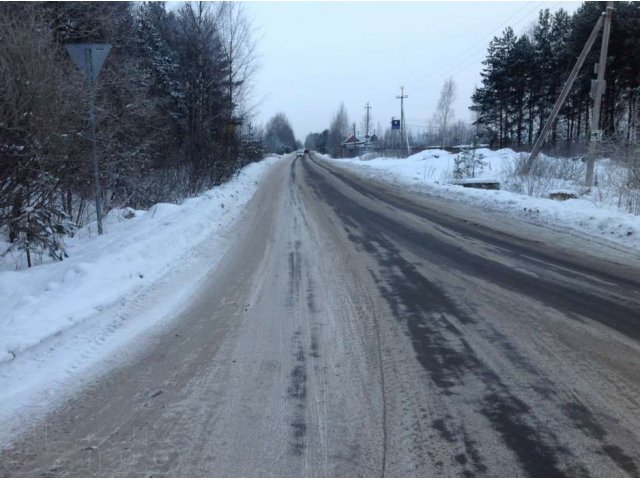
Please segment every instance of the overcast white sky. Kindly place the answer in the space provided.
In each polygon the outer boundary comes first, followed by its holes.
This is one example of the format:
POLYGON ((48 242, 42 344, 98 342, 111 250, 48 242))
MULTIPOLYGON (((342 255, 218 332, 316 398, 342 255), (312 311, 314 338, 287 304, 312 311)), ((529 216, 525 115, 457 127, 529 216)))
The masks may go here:
POLYGON ((470 120, 470 98, 475 86, 480 84, 479 74, 489 41, 510 24, 518 34, 527 31, 536 19, 540 9, 576 11, 581 2, 551 1, 524 1, 520 2, 246 2, 245 7, 260 35, 261 67, 255 79, 255 96, 260 101, 257 123, 264 124, 274 114, 281 111, 287 115, 298 139, 303 141, 308 132, 326 129, 341 100, 345 103, 351 122, 356 121, 358 129, 367 101, 372 107, 373 125, 385 129, 391 118, 400 114, 399 95, 401 85, 405 85, 405 107, 408 126, 424 127, 432 115, 444 80, 452 75, 457 85, 456 118, 470 120))

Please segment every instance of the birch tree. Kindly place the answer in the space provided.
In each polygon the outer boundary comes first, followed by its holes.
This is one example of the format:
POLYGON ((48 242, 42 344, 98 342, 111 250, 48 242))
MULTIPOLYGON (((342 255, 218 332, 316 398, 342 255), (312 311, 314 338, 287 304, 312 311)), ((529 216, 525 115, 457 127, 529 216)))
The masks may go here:
POLYGON ((449 79, 445 80, 438 103, 435 116, 439 129, 442 141, 442 146, 444 149, 447 145, 447 130, 453 118, 453 103, 456 98, 456 86, 452 76, 449 79))

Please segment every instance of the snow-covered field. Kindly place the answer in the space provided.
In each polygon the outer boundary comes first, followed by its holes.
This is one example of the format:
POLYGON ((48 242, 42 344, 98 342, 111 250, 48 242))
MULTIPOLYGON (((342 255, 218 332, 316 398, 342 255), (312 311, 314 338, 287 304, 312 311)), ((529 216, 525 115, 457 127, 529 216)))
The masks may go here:
POLYGON ((11 417, 13 427, 17 428, 15 420, 28 417, 31 410, 17 410, 23 405, 37 406, 49 403, 62 388, 68 388, 70 379, 97 363, 104 365, 116 360, 118 348, 169 317, 170 313, 182 304, 203 277, 212 270, 233 240, 229 234, 262 179, 279 159, 270 157, 262 161, 249 165, 231 180, 181 204, 158 204, 146 211, 112 211, 104 221, 105 235, 97 237, 95 224, 88 225, 66 242, 69 258, 62 262, 52 262, 15 272, 7 262, 0 271, 0 426, 0 442, 10 433, 5 422, 11 417))
POLYGON ((513 174, 515 164, 521 155, 510 149, 492 151, 488 149, 477 149, 486 165, 476 173, 475 178, 500 182, 501 190, 484 190, 454 185, 453 173, 456 155, 442 150, 427 150, 403 159, 389 158, 359 159, 329 159, 337 164, 354 170, 367 177, 392 183, 414 191, 439 195, 467 205, 471 209, 478 208, 488 211, 497 211, 521 218, 531 223, 576 230, 598 238, 604 238, 635 249, 640 249, 640 216, 627 213, 633 199, 622 193, 623 173, 609 160, 597 161, 598 186, 588 191, 579 185, 584 175, 584 165, 579 160, 565 159, 551 159, 542 155, 541 160, 553 164, 558 176, 522 177, 513 174), (574 194, 580 198, 562 201, 550 199, 548 195, 561 192, 574 194))

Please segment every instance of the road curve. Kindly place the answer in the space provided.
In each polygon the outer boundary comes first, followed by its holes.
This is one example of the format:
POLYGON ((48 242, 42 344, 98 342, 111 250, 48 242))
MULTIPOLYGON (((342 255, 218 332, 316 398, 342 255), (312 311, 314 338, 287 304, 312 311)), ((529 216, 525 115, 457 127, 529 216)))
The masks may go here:
POLYGON ((434 197, 413 195, 366 180, 310 155, 278 163, 249 204, 236 243, 169 328, 129 361, 96 380, 0 454, 0 474, 17 476, 640 476, 640 274, 637 259, 607 261, 559 234, 495 218, 489 220, 434 197))

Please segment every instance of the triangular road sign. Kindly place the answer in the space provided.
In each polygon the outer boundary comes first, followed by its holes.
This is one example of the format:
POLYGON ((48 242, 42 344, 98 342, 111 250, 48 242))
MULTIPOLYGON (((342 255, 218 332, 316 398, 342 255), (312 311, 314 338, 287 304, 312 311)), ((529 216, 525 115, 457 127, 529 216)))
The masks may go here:
POLYGON ((85 76, 88 81, 93 82, 98 75, 106 59, 110 52, 111 48, 111 44, 94 44, 85 43, 81 44, 67 44, 66 48, 72 59, 77 67, 85 76))

